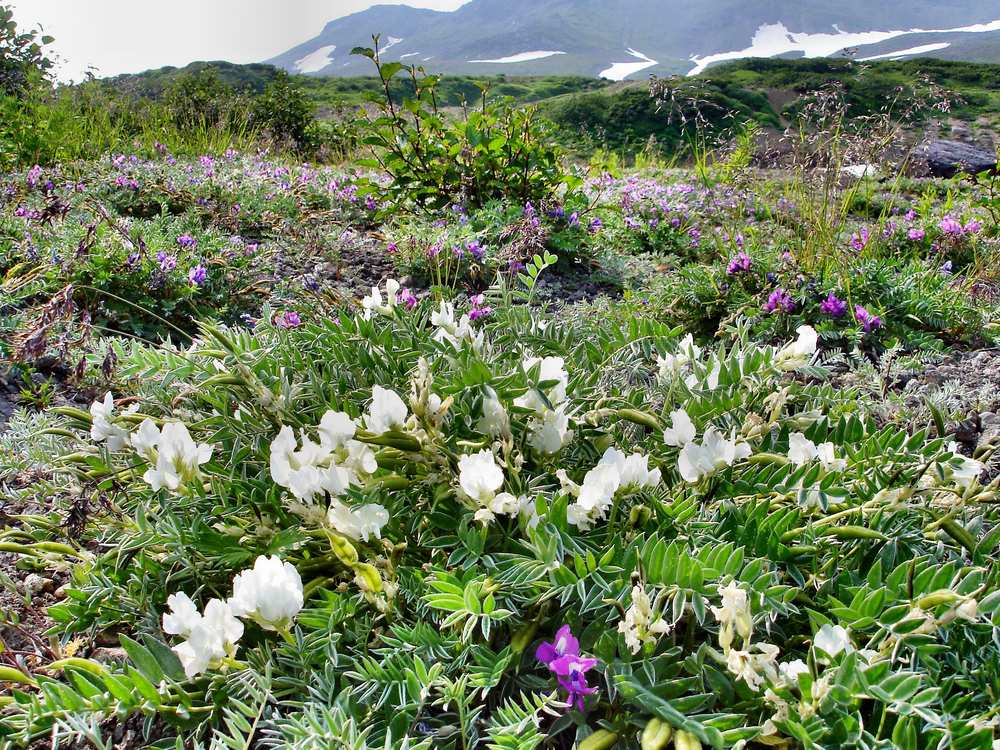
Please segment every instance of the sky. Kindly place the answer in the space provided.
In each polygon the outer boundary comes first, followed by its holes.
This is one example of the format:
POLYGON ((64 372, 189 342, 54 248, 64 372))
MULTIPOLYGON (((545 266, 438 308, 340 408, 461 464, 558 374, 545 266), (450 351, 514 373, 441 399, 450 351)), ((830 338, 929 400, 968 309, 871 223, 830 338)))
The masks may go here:
MULTIPOLYGON (((329 20, 368 8, 374 0, 11 0, 19 26, 41 27, 57 39, 50 49, 59 60, 58 76, 62 80, 81 80, 90 67, 99 77, 172 65, 179 67, 196 60, 226 60, 238 63, 263 61, 317 35, 329 20)), ((468 0, 406 0, 406 5, 452 11, 468 0)), ((381 3, 402 4, 404 0, 377 0, 381 3)))

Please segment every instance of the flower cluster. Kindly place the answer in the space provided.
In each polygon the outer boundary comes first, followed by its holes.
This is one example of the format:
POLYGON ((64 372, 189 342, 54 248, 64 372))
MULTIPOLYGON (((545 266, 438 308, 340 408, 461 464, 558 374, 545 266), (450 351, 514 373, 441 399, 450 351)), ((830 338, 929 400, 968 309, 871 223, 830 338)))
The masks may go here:
POLYGON ((236 575, 233 581, 233 596, 226 601, 212 598, 206 605, 203 613, 199 613, 193 601, 183 592, 173 593, 167 600, 169 611, 162 616, 163 632, 187 639, 173 648, 189 678, 234 660, 238 642, 244 633, 244 625, 238 618, 251 619, 265 630, 287 632, 294 618, 302 608, 304 601, 302 581, 295 567, 275 557, 259 556, 253 567, 236 575))
POLYGON ((586 674, 597 666, 597 658, 581 656, 578 639, 572 634, 571 627, 567 624, 559 628, 553 641, 540 643, 535 652, 537 660, 543 664, 556 676, 558 684, 566 693, 570 704, 579 711, 584 710, 586 697, 597 692, 597 688, 588 684, 586 674))

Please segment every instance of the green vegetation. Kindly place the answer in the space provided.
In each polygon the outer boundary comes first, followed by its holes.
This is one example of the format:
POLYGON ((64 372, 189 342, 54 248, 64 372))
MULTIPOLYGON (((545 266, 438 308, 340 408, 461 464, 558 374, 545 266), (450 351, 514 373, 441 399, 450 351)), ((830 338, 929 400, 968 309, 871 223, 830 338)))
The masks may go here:
POLYGON ((775 112, 758 86, 698 79, 561 94, 549 106, 598 134, 580 149, 645 146, 629 167, 607 151, 586 166, 569 158, 536 108, 487 98, 459 112, 440 104, 442 80, 358 49, 376 65, 383 98, 347 123, 319 123, 301 80, 276 73, 259 87, 210 68, 181 72, 139 99, 99 81, 56 91, 29 40, 20 84, 4 94, 12 120, 0 124, 8 169, 0 183, 0 747, 139 750, 742 750, 747 749, 992 750, 999 741, 1000 625, 1000 177, 988 174, 940 180, 904 176, 892 145, 920 107, 860 114, 862 89, 821 87, 775 112), (755 140, 781 116, 796 126, 781 169, 755 166, 755 140), (691 168, 664 167, 658 145, 690 149, 691 168), (610 142, 597 129, 629 121, 640 130, 610 142), (335 132, 347 163, 322 165, 335 132), (875 173, 847 178, 841 168, 861 158, 875 173), (712 142, 724 130, 738 137, 720 150, 712 142))

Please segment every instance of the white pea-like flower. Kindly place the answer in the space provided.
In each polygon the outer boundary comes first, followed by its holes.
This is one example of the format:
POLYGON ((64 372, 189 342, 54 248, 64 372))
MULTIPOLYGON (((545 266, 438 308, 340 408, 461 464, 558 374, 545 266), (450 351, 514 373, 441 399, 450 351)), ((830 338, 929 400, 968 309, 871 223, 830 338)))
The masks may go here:
POLYGON ((811 326, 804 325, 797 328, 798 338, 778 351, 775 360, 775 364, 778 369, 786 371, 796 370, 808 364, 817 350, 818 334, 811 326))
POLYGON ((114 414, 114 400, 111 393, 107 392, 103 400, 95 400, 90 407, 90 411, 92 418, 90 433, 91 438, 96 442, 105 442, 109 450, 114 451, 120 450, 128 443, 129 437, 128 430, 112 422, 114 414))
POLYGON ((267 631, 286 631, 304 603, 302 579, 295 567, 275 556, 269 557, 262 556, 258 557, 252 569, 245 570, 235 576, 233 583, 233 594, 228 603, 236 616, 252 619, 267 631))
POLYGON ((140 456, 151 463, 155 463, 157 450, 161 437, 161 432, 152 419, 146 417, 140 425, 139 428, 130 435, 129 440, 132 447, 136 452, 140 456))
POLYGON ((196 443, 191 437, 186 426, 180 422, 168 422, 163 427, 157 447, 156 463, 145 472, 143 478, 155 490, 165 488, 175 492, 184 484, 196 480, 200 475, 200 467, 210 459, 213 451, 211 444, 196 443))
POLYGON ((813 646, 832 658, 842 652, 849 653, 853 652, 854 648, 847 630, 839 625, 824 624, 815 635, 813 641, 813 646))
POLYGON ((389 522, 389 514, 384 506, 377 504, 367 504, 358 508, 350 508, 335 498, 331 503, 327 513, 327 521, 334 530, 352 539, 368 542, 370 538, 380 539, 382 528, 389 522))
POLYGON ((192 678, 224 659, 235 655, 236 644, 243 635, 244 626, 235 616, 228 603, 218 599, 209 600, 202 615, 188 596, 181 591, 170 596, 167 603, 172 612, 163 614, 163 628, 166 633, 183 636, 186 640, 173 648, 184 669, 186 676, 192 678))
POLYGON ((670 446, 678 447, 682 447, 694 441, 697 433, 696 428, 686 410, 682 408, 671 412, 672 427, 665 429, 663 435, 664 443, 670 446))
POLYGON ((727 439, 713 426, 706 430, 702 444, 691 442, 684 446, 678 458, 678 469, 683 479, 690 483, 694 483, 723 467, 730 466, 738 460, 749 457, 752 452, 748 444, 733 437, 727 439))
POLYGON ((365 418, 365 428, 370 432, 376 435, 381 435, 391 430, 399 430, 404 427, 408 414, 408 410, 406 405, 398 394, 391 390, 375 385, 372 391, 372 400, 365 418))

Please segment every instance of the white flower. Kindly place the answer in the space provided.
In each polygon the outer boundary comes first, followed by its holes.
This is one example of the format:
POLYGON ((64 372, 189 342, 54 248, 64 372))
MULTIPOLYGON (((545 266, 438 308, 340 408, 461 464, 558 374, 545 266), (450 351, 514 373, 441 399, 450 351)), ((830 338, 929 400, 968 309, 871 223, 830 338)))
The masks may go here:
POLYGON ((290 490, 295 497, 304 502, 310 502, 315 495, 323 492, 324 478, 321 464, 329 458, 329 451, 320 444, 313 442, 303 435, 301 449, 298 450, 292 427, 285 425, 270 445, 270 474, 275 483, 290 490))
POLYGON ((649 457, 638 453, 634 453, 628 456, 613 447, 609 447, 602 456, 599 464, 609 464, 614 466, 619 475, 621 490, 630 490, 650 488, 657 486, 661 480, 661 473, 659 469, 648 470, 649 457))
POLYGON ((472 325, 471 317, 467 314, 463 315, 456 323, 454 305, 441 300, 438 311, 432 313, 431 322, 438 329, 434 335, 435 341, 446 342, 459 350, 464 341, 470 342, 475 350, 481 349, 485 335, 481 332, 477 335, 472 325))
POLYGON ((723 467, 732 465, 735 461, 748 457, 751 453, 749 445, 734 438, 727 439, 713 426, 706 430, 702 444, 691 442, 684 446, 678 458, 678 469, 683 479, 690 483, 694 483, 723 467))
POLYGON ((789 461, 797 466, 801 466, 813 460, 817 457, 817 446, 801 432, 794 432, 789 435, 789 446, 788 455, 789 461))
POLYGON ((696 436, 696 429, 692 421, 684 408, 671 412, 672 427, 664 430, 663 439, 666 444, 671 446, 682 447, 694 441, 696 436))
POLYGON ((179 422, 168 422, 163 427, 157 449, 156 465, 145 472, 143 478, 155 491, 164 487, 175 492, 182 484, 193 481, 200 476, 199 467, 211 458, 212 446, 204 443, 196 444, 190 435, 186 426, 179 422))
POLYGON ((515 406, 531 410, 540 415, 552 407, 557 407, 567 399, 568 378, 563 357, 549 357, 542 358, 530 357, 524 360, 523 367, 526 373, 537 366, 539 370, 538 383, 556 381, 545 389, 532 388, 514 401, 515 406), (545 396, 550 404, 546 404, 538 390, 543 390, 545 396))
POLYGON ((384 506, 377 504, 367 504, 358 508, 350 508, 334 498, 327 513, 328 523, 338 532, 354 540, 361 540, 366 542, 372 537, 380 540, 382 527, 389 522, 389 514, 384 506))
POLYGON ((747 644, 752 634, 753 625, 751 608, 746 590, 734 581, 719 590, 722 600, 721 607, 710 607, 720 625, 719 642, 724 651, 729 651, 735 634, 738 634, 747 644))
POLYGON ((808 674, 810 670, 807 664, 799 658, 792 661, 779 664, 778 668, 779 674, 786 683, 793 686, 797 685, 799 675, 808 674))
POLYGON ((372 391, 372 400, 365 418, 365 426, 368 431, 376 435, 381 435, 391 430, 399 430, 403 428, 408 415, 408 409, 399 395, 391 390, 375 385, 372 391))
POLYGON ((557 453, 572 441, 574 431, 569 428, 570 419, 563 406, 555 410, 544 410, 539 414, 529 420, 527 425, 529 433, 528 441, 531 446, 542 453, 550 455, 557 453))
POLYGON ((777 678, 776 658, 779 652, 778 647, 772 644, 758 643, 745 650, 730 649, 727 654, 727 667, 737 680, 742 678, 751 689, 757 692, 766 679, 773 681, 777 678))
POLYGON ((654 617, 652 604, 642 585, 635 585, 632 590, 631 604, 625 615, 624 619, 619 623, 618 631, 624 635, 628 647, 632 654, 637 654, 641 649, 643 644, 655 642, 657 636, 670 632, 670 626, 660 617, 654 617))
POLYGON ((344 447, 355 435, 358 423, 345 413, 328 410, 321 419, 318 429, 321 445, 331 450, 335 450, 344 447))
POLYGON ((187 637, 201 619, 201 615, 198 611, 197 607, 187 594, 183 592, 178 592, 168 596, 167 603, 171 613, 164 613, 162 618, 163 630, 169 634, 187 637))
POLYGON ((816 634, 813 643, 816 648, 822 651, 827 655, 832 657, 837 655, 842 652, 850 653, 855 650, 846 629, 839 625, 824 624, 816 634))
POLYGON ((96 400, 91 404, 90 411, 92 418, 92 423, 90 433, 92 439, 96 442, 106 442, 109 450, 114 451, 122 449, 128 442, 129 434, 127 429, 112 423, 114 407, 114 401, 111 393, 107 391, 103 401, 96 400))
POLYGON ((846 467, 846 460, 835 458, 835 447, 833 443, 829 442, 822 443, 818 446, 810 440, 801 432, 794 432, 789 435, 789 448, 788 455, 789 461, 797 466, 801 466, 814 460, 819 459, 824 469, 831 472, 843 471, 846 467))
MULTIPOLYGON (((516 515, 524 512, 524 506, 527 501, 525 497, 519 498, 510 493, 505 492, 497 494, 475 513, 475 519, 485 524, 494 520, 497 515, 516 515)), ((534 523, 537 525, 537 518, 534 523)))
POLYGON ((804 325, 797 328, 798 339, 788 344, 776 353, 775 364, 778 369, 789 371, 795 370, 809 364, 817 349, 818 333, 810 326, 804 325))
POLYGON ((839 472, 845 470, 847 466, 847 460, 842 458, 836 458, 835 453, 835 445, 831 442, 825 442, 817 445, 817 457, 826 471, 831 472, 839 472))
POLYGON ((616 466, 612 464, 599 464, 585 474, 577 502, 589 512, 597 511, 600 515, 611 506, 614 496, 621 484, 621 477, 616 466))
POLYGON ((482 415, 476 424, 476 430, 482 434, 492 437, 496 437, 509 431, 509 416, 501 403, 492 392, 483 399, 482 408, 482 415))
POLYGON ((245 570, 235 576, 233 584, 233 595, 228 602, 234 615, 241 617, 249 617, 266 630, 286 630, 302 607, 304 602, 302 581, 295 567, 289 563, 281 561, 277 556, 268 557, 262 556, 258 557, 252 569, 245 570))
POLYGON ((129 440, 134 450, 143 458, 151 463, 155 462, 157 448, 160 441, 161 435, 160 431, 151 418, 145 418, 137 430, 131 434, 129 440))
POLYGON ((955 481, 956 485, 962 488, 967 488, 977 481, 985 469, 985 465, 981 462, 963 455, 957 442, 951 442, 947 448, 962 462, 956 467, 952 466, 951 478, 955 481))
POLYGON ((376 312, 383 315, 391 315, 394 307, 395 307, 400 286, 399 282, 391 278, 386 280, 386 300, 384 304, 382 295, 378 286, 371 287, 371 294, 362 298, 363 317, 367 320, 371 318, 372 314, 376 312))
POLYGON ((496 464, 494 453, 487 449, 483 449, 479 453, 461 456, 459 460, 459 486, 465 495, 480 505, 487 506, 494 498, 497 492, 503 484, 504 478, 502 468, 496 464))
POLYGON ((243 624, 235 617, 228 603, 218 599, 211 599, 205 607, 204 615, 198 613, 193 603, 186 594, 176 593, 167 599, 173 613, 163 615, 163 626, 166 633, 184 636, 187 640, 173 648, 181 663, 188 678, 192 678, 224 658, 234 656, 236 649, 235 645, 244 633, 243 624))
POLYGON ((690 362, 699 359, 702 350, 694 344, 693 335, 689 334, 680 342, 677 353, 657 358, 660 380, 671 380, 690 362))

